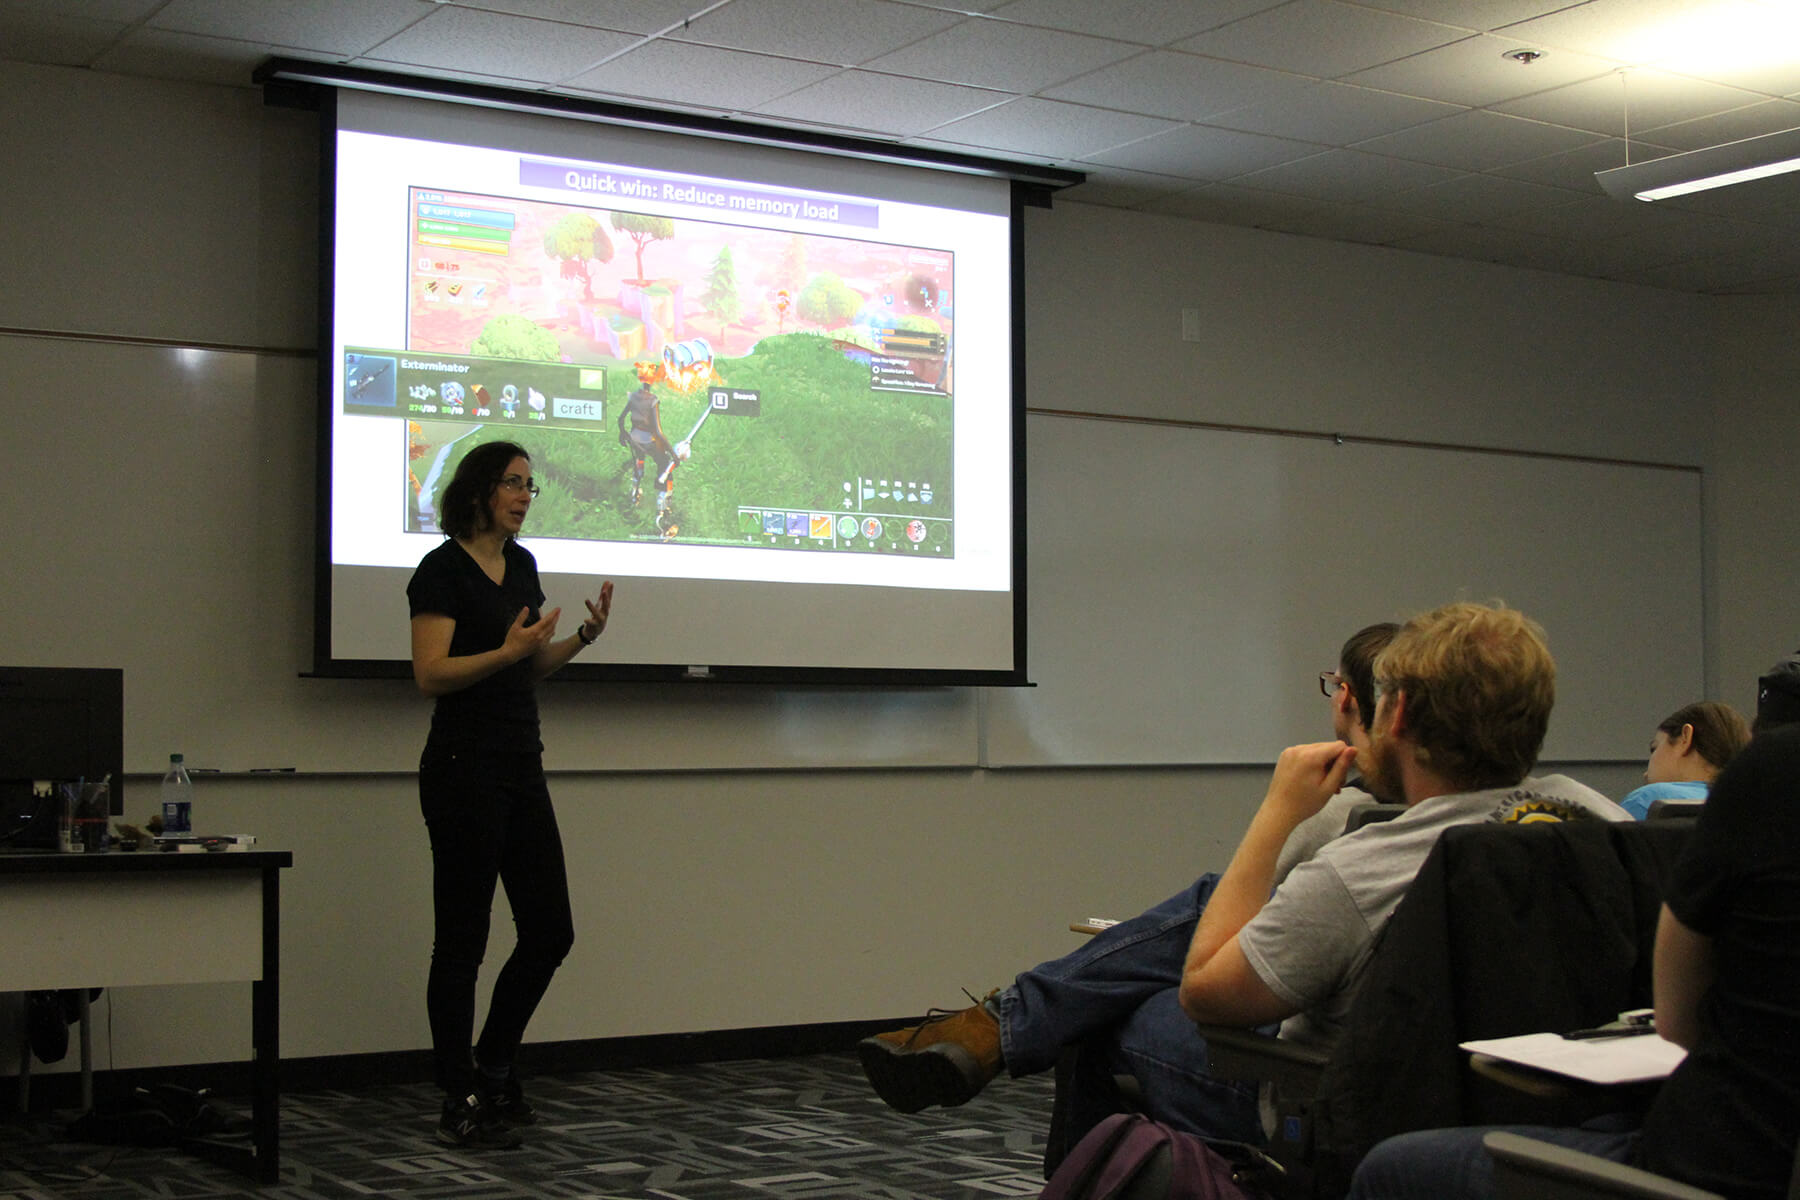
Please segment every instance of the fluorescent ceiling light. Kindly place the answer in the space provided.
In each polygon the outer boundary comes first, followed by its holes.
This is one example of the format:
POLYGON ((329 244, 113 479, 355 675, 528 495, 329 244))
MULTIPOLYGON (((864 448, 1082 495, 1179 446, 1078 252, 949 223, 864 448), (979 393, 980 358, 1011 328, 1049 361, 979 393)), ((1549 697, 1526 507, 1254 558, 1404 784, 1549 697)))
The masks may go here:
POLYGON ((1594 173, 1605 192, 1617 199, 1658 200, 1800 170, 1800 128, 1796 128, 1594 173))

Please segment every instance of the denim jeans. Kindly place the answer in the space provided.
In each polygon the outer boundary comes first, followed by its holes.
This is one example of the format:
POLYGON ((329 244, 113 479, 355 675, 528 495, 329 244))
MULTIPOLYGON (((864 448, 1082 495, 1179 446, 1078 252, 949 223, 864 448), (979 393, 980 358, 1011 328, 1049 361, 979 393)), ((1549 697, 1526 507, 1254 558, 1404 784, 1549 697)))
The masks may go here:
POLYGON ((433 865, 434 941, 426 996, 438 1084, 453 1095, 467 1092, 474 1084, 471 1048, 478 974, 488 941, 492 902, 497 880, 505 889, 517 933, 516 945, 495 980, 488 1013, 473 1053, 486 1068, 510 1068, 529 1020, 573 942, 573 925, 562 844, 539 757, 532 755, 487 759, 427 749, 419 774, 421 806, 430 837, 433 865))
POLYGON ((1139 915, 1101 932, 1075 951, 1020 974, 998 997, 1003 1063, 1014 1078, 1053 1068, 1067 1047, 1079 1050, 1079 1065, 1071 1081, 1079 1094, 1070 1097, 1071 1141, 1113 1109, 1104 1078, 1114 1072, 1136 1077, 1149 1115, 1172 1126, 1203 1135, 1253 1142, 1263 1141, 1254 1086, 1215 1080, 1207 1074, 1207 1046, 1178 1004, 1178 989, 1193 931, 1219 877, 1209 873, 1184 890, 1139 915))
MULTIPOLYGON (((1482 1143, 1483 1135, 1495 1127, 1467 1127, 1416 1131, 1392 1137, 1378 1144, 1356 1169, 1348 1200, 1490 1200, 1495 1194, 1492 1161, 1482 1143)), ((1630 1160, 1639 1135, 1635 1130, 1622 1132, 1570 1127, 1510 1126, 1507 1131, 1623 1163, 1630 1160)))

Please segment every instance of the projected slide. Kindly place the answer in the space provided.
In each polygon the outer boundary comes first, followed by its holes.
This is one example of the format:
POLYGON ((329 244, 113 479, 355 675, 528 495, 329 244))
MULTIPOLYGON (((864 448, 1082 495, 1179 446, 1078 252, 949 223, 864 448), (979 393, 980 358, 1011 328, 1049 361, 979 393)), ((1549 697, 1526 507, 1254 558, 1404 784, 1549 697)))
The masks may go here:
POLYGON ((321 364, 324 660, 406 662, 409 624, 393 612, 418 561, 442 540, 442 492, 469 449, 502 439, 525 447, 539 491, 522 531, 549 593, 565 598, 613 578, 638 618, 588 661, 656 677, 863 678, 868 671, 960 678, 1018 675, 1016 304, 1014 195, 1004 180, 758 145, 360 94, 337 95, 328 185, 330 347, 321 364))
MULTIPOLYGON (((411 187, 405 348, 345 347, 345 413, 406 419, 407 531, 435 533, 434 496, 465 447, 493 437, 529 438, 542 495, 533 510, 533 536, 601 540, 648 540, 820 551, 954 556, 953 419, 954 255, 948 251, 736 224, 411 187)), ((853 228, 874 221, 875 205, 814 204, 823 220, 853 228)), ((700 193, 726 212, 784 202, 741 190, 700 193)), ((572 173, 593 191, 618 177, 572 173)), ((623 182, 650 192, 656 185, 638 170, 623 182)))

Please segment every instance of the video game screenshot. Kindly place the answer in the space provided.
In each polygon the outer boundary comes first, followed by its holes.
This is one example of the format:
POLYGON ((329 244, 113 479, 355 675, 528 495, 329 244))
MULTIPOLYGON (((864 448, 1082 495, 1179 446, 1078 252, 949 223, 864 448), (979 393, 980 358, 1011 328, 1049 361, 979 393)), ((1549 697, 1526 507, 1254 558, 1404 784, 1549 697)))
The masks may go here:
POLYGON ((344 347, 343 413, 405 421, 405 530, 435 533, 434 499, 467 447, 503 436, 526 446, 541 493, 532 508, 530 536, 951 558, 955 554, 952 455, 954 387, 954 254, 944 250, 631 211, 628 196, 606 196, 607 208, 411 187, 406 345, 344 347))

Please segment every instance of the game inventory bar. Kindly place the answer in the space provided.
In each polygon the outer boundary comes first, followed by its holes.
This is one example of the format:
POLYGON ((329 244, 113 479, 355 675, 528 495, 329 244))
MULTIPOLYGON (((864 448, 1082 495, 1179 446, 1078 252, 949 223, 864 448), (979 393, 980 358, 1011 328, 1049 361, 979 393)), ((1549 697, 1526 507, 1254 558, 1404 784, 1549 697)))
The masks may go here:
POLYGON ((347 414, 485 423, 504 423, 589 430, 605 427, 606 367, 510 360, 382 348, 346 347, 344 409, 347 414))
POLYGON ((839 513, 740 506, 738 510, 739 532, 744 543, 781 548, 849 552, 914 554, 947 558, 953 555, 950 519, 912 517, 899 514, 839 513))

